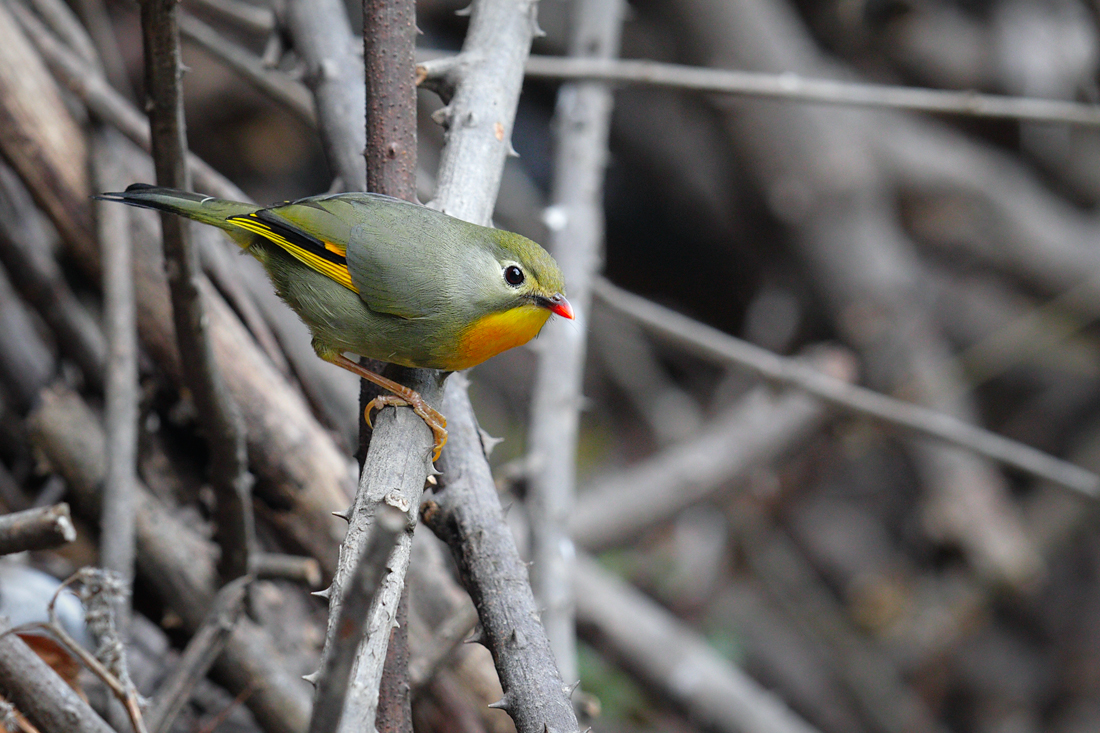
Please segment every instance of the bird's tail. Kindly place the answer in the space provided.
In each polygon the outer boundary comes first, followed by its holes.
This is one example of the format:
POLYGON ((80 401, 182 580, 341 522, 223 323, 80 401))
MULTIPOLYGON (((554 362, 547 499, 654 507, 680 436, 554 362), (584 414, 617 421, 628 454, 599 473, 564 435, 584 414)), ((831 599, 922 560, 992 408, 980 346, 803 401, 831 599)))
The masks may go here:
POLYGON ((93 198, 109 201, 115 201, 138 207, 168 212, 221 228, 226 231, 243 246, 247 248, 252 236, 229 221, 229 217, 249 215, 261 208, 255 205, 231 201, 180 190, 160 187, 139 183, 131 184, 124 192, 104 193, 93 198))

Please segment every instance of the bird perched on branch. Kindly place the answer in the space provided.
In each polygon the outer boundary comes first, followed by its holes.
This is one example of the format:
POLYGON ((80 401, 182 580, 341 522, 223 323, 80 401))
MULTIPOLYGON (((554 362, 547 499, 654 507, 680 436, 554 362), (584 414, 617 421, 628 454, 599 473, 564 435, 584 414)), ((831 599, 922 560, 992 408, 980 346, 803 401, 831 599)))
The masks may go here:
POLYGON ((413 203, 378 194, 352 193, 312 197, 267 208, 143 184, 132 184, 124 192, 103 194, 96 198, 169 212, 220 228, 264 266, 279 296, 300 316, 312 333, 312 344, 318 356, 382 387, 392 394, 377 397, 365 408, 368 424, 371 410, 388 405, 408 405, 431 427, 435 442, 433 460, 437 459, 446 440, 446 420, 415 391, 367 369, 343 355, 348 352, 404 366, 452 371, 466 369, 536 336, 552 313, 572 320, 574 312, 565 297, 562 273, 552 257, 538 244, 517 234, 475 225, 413 203))

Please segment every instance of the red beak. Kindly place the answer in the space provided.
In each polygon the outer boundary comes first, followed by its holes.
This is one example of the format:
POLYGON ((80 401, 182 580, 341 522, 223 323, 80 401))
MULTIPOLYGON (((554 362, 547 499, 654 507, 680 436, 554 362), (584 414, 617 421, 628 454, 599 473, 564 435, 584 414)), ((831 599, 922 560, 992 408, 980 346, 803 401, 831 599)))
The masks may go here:
POLYGON ((573 309, 571 305, 561 293, 557 293, 546 300, 546 307, 553 313, 568 319, 573 320, 575 317, 573 309))

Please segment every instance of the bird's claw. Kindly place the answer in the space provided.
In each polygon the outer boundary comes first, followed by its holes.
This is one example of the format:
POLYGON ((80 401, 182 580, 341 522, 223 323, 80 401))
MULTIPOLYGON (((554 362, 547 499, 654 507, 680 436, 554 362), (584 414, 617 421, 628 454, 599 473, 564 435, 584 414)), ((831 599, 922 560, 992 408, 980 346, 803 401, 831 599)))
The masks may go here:
POLYGON ((364 419, 368 426, 373 429, 371 417, 371 412, 376 409, 381 409, 387 406, 410 406, 416 414, 422 418, 432 432, 434 441, 432 459, 433 463, 439 459, 442 450, 447 441, 448 436, 445 417, 421 399, 412 401, 407 400, 403 397, 392 394, 386 394, 375 397, 365 406, 364 419))

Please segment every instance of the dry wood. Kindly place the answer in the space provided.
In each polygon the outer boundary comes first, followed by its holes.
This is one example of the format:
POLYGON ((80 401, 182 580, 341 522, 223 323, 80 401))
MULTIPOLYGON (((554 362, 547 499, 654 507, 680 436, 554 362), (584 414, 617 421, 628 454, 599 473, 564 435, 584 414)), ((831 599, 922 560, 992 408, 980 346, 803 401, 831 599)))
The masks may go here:
POLYGON ((19 552, 54 548, 73 541, 76 537, 76 530, 72 523, 68 504, 62 503, 42 508, 30 509, 0 516, 0 555, 4 555, 19 552))

